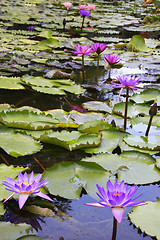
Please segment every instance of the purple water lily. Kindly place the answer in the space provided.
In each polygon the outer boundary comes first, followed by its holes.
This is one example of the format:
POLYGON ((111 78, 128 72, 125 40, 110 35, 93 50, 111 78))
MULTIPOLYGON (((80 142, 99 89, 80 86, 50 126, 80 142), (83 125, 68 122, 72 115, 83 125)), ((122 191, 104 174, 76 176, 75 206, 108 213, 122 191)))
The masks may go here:
POLYGON ((28 178, 26 171, 24 174, 24 176, 20 171, 18 174, 18 181, 16 181, 13 179, 9 177, 6 177, 7 181, 4 181, 1 183, 7 187, 6 190, 13 192, 10 196, 5 199, 4 202, 5 202, 11 198, 11 197, 17 193, 19 194, 18 198, 19 208, 21 209, 24 205, 28 198, 30 194, 35 194, 40 197, 44 198, 50 201, 53 201, 50 197, 38 190, 42 187, 48 184, 49 182, 44 183, 47 178, 46 178, 40 182, 41 178, 42 178, 42 174, 38 174, 34 179, 34 172, 32 171, 28 178))
POLYGON ((90 13, 89 11, 81 9, 82 10, 79 10, 80 13, 82 17, 82 20, 81 31, 82 33, 84 22, 85 17, 89 17, 90 13))
POLYGON ((123 87, 134 89, 132 90, 137 90, 137 88, 142 88, 138 86, 141 82, 141 78, 139 77, 132 76, 122 75, 123 76, 119 76, 115 77, 117 78, 117 81, 118 79, 120 83, 112 83, 112 84, 116 85, 112 87, 116 88, 125 88, 123 87))
POLYGON ((79 11, 82 16, 88 17, 90 14, 90 12, 86 10, 82 9, 80 10, 79 11))
POLYGON ((28 29, 29 31, 33 31, 34 27, 35 26, 29 26, 28 29))
POLYGON ((100 54, 106 49, 107 45, 102 43, 93 43, 91 49, 92 47, 93 51, 97 53, 97 66, 95 80, 97 83, 98 74, 99 64, 100 54))
POLYGON ((127 189, 127 185, 126 183, 125 185, 123 180, 119 185, 117 179, 113 186, 110 180, 108 180, 106 186, 107 191, 104 190, 104 188, 99 186, 98 184, 96 185, 99 191, 100 192, 96 194, 101 198, 102 202, 92 203, 85 203, 85 205, 93 206, 98 207, 111 207, 113 215, 118 222, 121 222, 123 215, 125 207, 129 207, 138 206, 148 204, 143 201, 137 202, 133 202, 138 198, 142 195, 142 194, 137 197, 133 199, 130 198, 135 194, 136 190, 137 192, 138 187, 134 185, 128 190, 127 189))

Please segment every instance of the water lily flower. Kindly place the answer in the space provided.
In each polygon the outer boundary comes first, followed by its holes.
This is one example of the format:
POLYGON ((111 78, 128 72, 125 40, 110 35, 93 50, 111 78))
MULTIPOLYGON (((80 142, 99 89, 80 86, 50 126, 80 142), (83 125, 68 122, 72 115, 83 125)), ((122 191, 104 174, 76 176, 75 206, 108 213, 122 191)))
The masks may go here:
POLYGON ((102 43, 96 43, 92 44, 92 45, 91 49, 92 48, 94 52, 96 52, 98 56, 97 57, 97 64, 96 75, 95 79, 97 83, 98 74, 99 64, 100 54, 106 49, 107 45, 102 43))
POLYGON ((142 79, 139 77, 132 76, 122 75, 123 76, 119 76, 115 77, 117 78, 117 81, 118 79, 120 83, 113 83, 112 81, 112 84, 116 85, 112 87, 117 88, 121 88, 123 89, 124 87, 134 89, 132 90, 137 90, 137 88, 142 88, 138 86, 141 82, 140 80, 142 79))
POLYGON ((143 194, 141 194, 137 197, 133 199, 130 198, 135 194, 136 190, 137 192, 138 187, 134 185, 127 190, 127 185, 126 183, 125 185, 123 180, 119 185, 117 179, 113 185, 110 180, 108 180, 106 186, 107 192, 102 186, 101 188, 98 184, 96 185, 99 191, 100 192, 96 194, 101 198, 99 199, 103 200, 101 202, 93 203, 85 203, 85 205, 93 206, 98 207, 111 207, 112 213, 116 220, 120 223, 122 219, 125 207, 129 207, 138 206, 148 204, 143 201, 137 202, 133 202, 138 198, 143 194))
POLYGON ((90 55, 91 52, 93 52, 92 48, 89 47, 89 45, 85 45, 81 46, 78 42, 78 45, 74 45, 73 48, 76 50, 74 51, 70 51, 73 52, 75 55, 76 53, 78 57, 80 56, 87 55, 88 55, 92 57, 94 56, 90 55))
POLYGON ((67 8, 67 12, 69 9, 72 5, 72 3, 70 2, 66 2, 62 3, 62 5, 67 8))
POLYGON ((82 10, 87 9, 87 5, 80 5, 79 9, 82 10))
POLYGON ((90 13, 89 11, 85 10, 79 10, 80 13, 82 17, 82 19, 81 32, 83 29, 84 21, 85 17, 89 17, 90 13))
POLYGON ((85 80, 85 76, 84 63, 84 55, 88 55, 92 57, 94 56, 90 55, 91 52, 93 52, 92 47, 91 49, 88 45, 86 46, 87 45, 81 46, 79 43, 78 45, 74 45, 73 47, 75 50, 76 51, 71 51, 72 53, 77 54, 78 58, 80 56, 82 56, 82 77, 83 81, 85 80))
POLYGON ((28 29, 29 31, 33 31, 34 26, 29 26, 28 29))
POLYGON ((109 67, 109 77, 107 78, 110 78, 111 70, 112 67, 117 64, 120 60, 121 59, 117 56, 113 56, 108 54, 109 55, 104 55, 104 60, 108 63, 109 67))
POLYGON ((49 182, 44 183, 47 178, 46 178, 40 182, 41 178, 42 178, 42 174, 38 174, 34 179, 34 172, 32 171, 28 178, 26 171, 24 174, 24 176, 20 171, 18 174, 18 181, 16 181, 13 179, 9 177, 6 177, 7 181, 4 181, 1 183, 7 187, 6 190, 13 192, 10 196, 5 199, 4 202, 5 202, 11 198, 11 197, 17 193, 19 194, 18 198, 19 208, 21 209, 24 205, 28 198, 30 194, 35 194, 40 197, 44 198, 50 201, 53 201, 50 197, 40 191, 39 189, 44 186, 48 184, 49 182))
POLYGON ((90 12, 86 10, 79 10, 80 14, 85 17, 88 17, 90 14, 90 12))
POLYGON ((127 119, 127 113, 128 103, 129 93, 129 89, 137 90, 137 88, 142 88, 138 86, 140 85, 138 84, 142 83, 140 81, 140 77, 131 76, 123 75, 121 76, 117 76, 117 81, 118 79, 120 83, 114 83, 112 82, 110 83, 116 85, 112 87, 117 88, 121 88, 119 95, 119 99, 121 94, 121 93, 124 87, 126 87, 126 100, 125 107, 124 124, 124 130, 126 129, 127 119))
POLYGON ((88 5, 87 7, 90 11, 95 10, 96 6, 94 5, 88 5))

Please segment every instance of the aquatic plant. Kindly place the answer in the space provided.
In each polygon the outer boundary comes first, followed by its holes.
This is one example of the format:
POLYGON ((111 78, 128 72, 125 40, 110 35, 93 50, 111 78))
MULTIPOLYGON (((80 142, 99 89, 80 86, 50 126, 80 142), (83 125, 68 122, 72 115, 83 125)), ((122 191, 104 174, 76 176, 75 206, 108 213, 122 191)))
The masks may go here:
POLYGON ((102 43, 94 43, 92 46, 93 51, 97 53, 97 63, 96 76, 95 79, 97 83, 97 81, 98 74, 99 64, 100 54, 106 49, 107 45, 102 43))
POLYGON ((30 194, 34 194, 38 196, 46 199, 50 201, 52 201, 52 199, 48 196, 40 191, 38 190, 48 184, 49 182, 44 183, 47 178, 46 178, 40 182, 41 178, 42 178, 42 174, 38 174, 34 179, 34 172, 32 171, 28 178, 26 171, 24 174, 24 176, 20 171, 18 174, 18 181, 16 181, 13 179, 9 177, 6 177, 7 181, 4 181, 1 183, 7 187, 6 190, 13 192, 10 196, 5 199, 4 202, 8 201, 11 197, 17 193, 19 194, 18 198, 19 208, 21 209, 24 205, 28 198, 30 194))
POLYGON ((74 45, 73 47, 75 50, 76 51, 71 51, 72 53, 77 54, 78 57, 82 56, 82 79, 85 80, 84 64, 84 55, 88 55, 92 57, 94 56, 90 55, 91 52, 93 52, 93 49, 88 46, 90 45, 86 45, 82 46, 79 44, 78 45, 74 45))
POLYGON ((69 9, 72 5, 72 3, 70 2, 66 2, 62 3, 62 5, 67 8, 67 12, 69 9))
POLYGON ((124 124, 124 130, 126 129, 127 117, 128 100, 129 96, 129 90, 130 88, 134 90, 137 90, 137 88, 142 88, 138 86, 141 82, 139 81, 141 80, 140 77, 131 76, 123 75, 121 76, 117 76, 117 81, 118 79, 120 83, 115 83, 111 82, 116 86, 112 86, 115 88, 121 88, 119 96, 120 98, 120 95, 124 87, 126 87, 126 100, 125 107, 124 124))
POLYGON ((89 4, 87 7, 90 11, 95 10, 96 6, 94 5, 89 4))
POLYGON ((82 32, 83 28, 85 17, 89 17, 90 13, 89 11, 85 10, 79 10, 80 13, 82 17, 82 21, 81 30, 82 32))
POLYGON ((82 10, 87 9, 87 5, 80 5, 79 9, 82 10))
POLYGON ((157 113, 157 103, 154 103, 152 107, 150 108, 149 113, 150 117, 147 129, 145 135, 146 136, 148 136, 149 131, 152 123, 153 115, 154 117, 157 113))
POLYGON ((108 63, 109 67, 109 74, 108 78, 110 78, 111 70, 111 68, 117 64, 118 62, 119 64, 120 58, 118 56, 114 56, 107 54, 109 55, 104 55, 104 60, 108 63))
POLYGON ((117 225, 117 221, 120 223, 122 219, 125 207, 129 207, 138 206, 148 204, 143 201, 137 202, 133 202, 138 198, 143 194, 141 194, 137 197, 133 199, 130 198, 135 194, 136 190, 137 192, 138 187, 134 185, 127 190, 127 185, 126 183, 125 185, 123 180, 119 185, 117 179, 113 185, 110 180, 108 180, 106 186, 106 188, 107 192, 102 186, 101 188, 98 184, 96 185, 99 192, 97 194, 100 198, 102 200, 101 202, 93 203, 85 203, 85 205, 99 207, 111 207, 112 213, 114 217, 113 228, 112 240, 115 240, 116 238, 117 225))

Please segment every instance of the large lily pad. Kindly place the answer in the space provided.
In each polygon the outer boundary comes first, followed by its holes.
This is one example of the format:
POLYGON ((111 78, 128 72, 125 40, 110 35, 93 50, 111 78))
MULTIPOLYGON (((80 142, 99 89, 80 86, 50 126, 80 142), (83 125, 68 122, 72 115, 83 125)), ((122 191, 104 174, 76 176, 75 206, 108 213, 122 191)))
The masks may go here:
POLYGON ((58 164, 55 164, 52 168, 47 168, 44 173, 43 177, 47 177, 50 179, 50 183, 47 185, 49 192, 55 195, 58 195, 65 198, 72 199, 79 198, 81 194, 83 187, 90 195, 94 195, 96 190, 96 184, 106 184, 107 179, 109 179, 112 175, 107 171, 103 168, 98 165, 99 164, 92 163, 76 162, 78 163, 68 162, 62 162, 58 164))
POLYGON ((93 156, 89 158, 81 159, 84 161, 97 163, 105 169, 112 172, 112 174, 118 174, 118 177, 119 181, 125 180, 124 181, 130 184, 145 184, 153 182, 158 182, 160 179, 160 171, 159 169, 155 167, 155 163, 154 158, 153 158, 147 154, 131 151, 127 151, 129 152, 124 152, 120 155, 112 155, 107 153, 103 154, 99 154, 95 156, 93 156))
POLYGON ((157 202, 153 202, 147 201, 147 205, 142 206, 138 207, 133 207, 132 211, 134 211, 129 214, 129 217, 132 223, 143 232, 144 232, 148 235, 155 237, 159 240, 160 240, 160 235, 159 226, 160 222, 159 218, 160 214, 160 202, 158 198, 157 202))

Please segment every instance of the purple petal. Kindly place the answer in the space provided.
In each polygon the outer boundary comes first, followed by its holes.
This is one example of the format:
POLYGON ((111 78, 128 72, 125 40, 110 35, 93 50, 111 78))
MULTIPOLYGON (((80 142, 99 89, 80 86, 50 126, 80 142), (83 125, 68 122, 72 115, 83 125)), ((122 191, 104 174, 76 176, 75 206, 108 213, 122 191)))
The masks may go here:
POLYGON ((18 198, 19 208, 21 209, 23 207, 29 196, 29 194, 20 193, 18 198))
POLYGON ((33 182, 34 176, 34 172, 32 171, 28 178, 28 182, 29 184, 33 182))
POLYGON ((15 196, 15 193, 12 193, 11 195, 6 198, 3 202, 4 203, 10 199, 14 194, 15 196))
POLYGON ((40 191, 39 192, 38 194, 35 194, 40 197, 44 198, 50 201, 53 201, 50 197, 40 191))
POLYGON ((121 221, 123 216, 124 210, 124 208, 118 207, 112 207, 112 213, 113 215, 120 224, 121 221))

